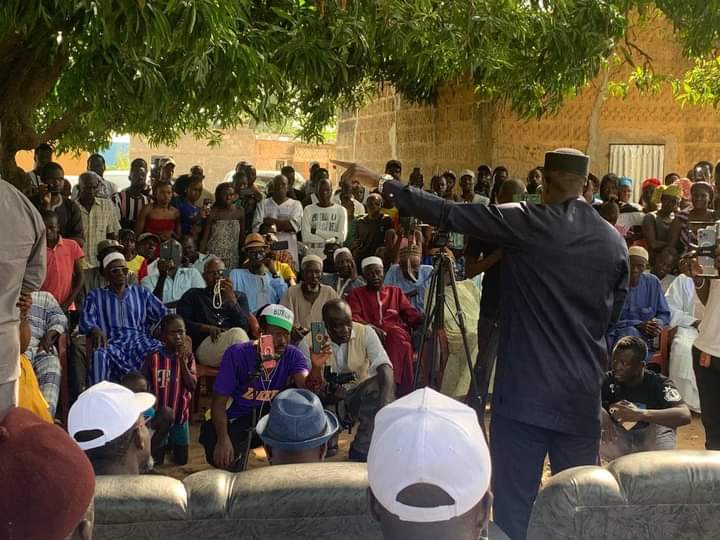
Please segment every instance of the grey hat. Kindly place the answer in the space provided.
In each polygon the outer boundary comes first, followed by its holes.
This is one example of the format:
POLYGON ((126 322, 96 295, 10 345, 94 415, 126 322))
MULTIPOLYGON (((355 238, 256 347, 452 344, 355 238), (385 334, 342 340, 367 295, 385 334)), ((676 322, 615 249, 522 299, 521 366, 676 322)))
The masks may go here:
POLYGON ((339 429, 339 423, 337 418, 332 412, 324 410, 321 402, 317 395, 305 389, 288 389, 278 394, 273 401, 270 412, 259 420, 256 427, 257 434, 265 444, 272 448, 277 448, 292 451, 301 451, 319 447, 326 443, 339 429))

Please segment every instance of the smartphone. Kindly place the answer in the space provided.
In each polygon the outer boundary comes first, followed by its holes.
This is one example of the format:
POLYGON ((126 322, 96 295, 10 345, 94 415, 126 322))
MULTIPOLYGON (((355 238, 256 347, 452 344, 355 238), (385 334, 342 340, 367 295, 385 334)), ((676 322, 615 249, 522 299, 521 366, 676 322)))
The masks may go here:
POLYGON ((271 251, 281 251, 288 250, 289 246, 288 241, 276 241, 278 242, 273 242, 271 245, 271 251))
POLYGON ((262 364, 264 368, 268 369, 272 369, 269 364, 270 363, 275 362, 275 355, 274 344, 272 335, 261 335, 259 341, 259 348, 262 364))
POLYGON ((714 257, 715 251, 718 240, 718 236, 717 225, 711 225, 697 230, 697 241, 699 250, 698 262, 702 269, 702 277, 718 277, 718 271, 715 267, 715 261, 714 257))
POLYGON ((177 261, 181 259, 182 255, 182 250, 181 245, 177 242, 173 240, 164 242, 160 246, 160 260, 168 260, 177 261))
POLYGON ((312 352, 315 353, 321 353, 324 346, 328 338, 326 332, 326 328, 324 322, 311 322, 311 330, 312 352))

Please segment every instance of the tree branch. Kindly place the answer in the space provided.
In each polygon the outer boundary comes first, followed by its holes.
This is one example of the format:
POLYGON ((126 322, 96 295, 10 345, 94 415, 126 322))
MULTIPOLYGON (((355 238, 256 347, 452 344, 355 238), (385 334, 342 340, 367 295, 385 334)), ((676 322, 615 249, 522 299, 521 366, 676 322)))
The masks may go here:
POLYGON ((58 140, 62 135, 75 121, 78 116, 90 111, 90 105, 86 102, 78 105, 71 110, 67 111, 60 117, 52 121, 40 135, 38 135, 38 143, 58 140))

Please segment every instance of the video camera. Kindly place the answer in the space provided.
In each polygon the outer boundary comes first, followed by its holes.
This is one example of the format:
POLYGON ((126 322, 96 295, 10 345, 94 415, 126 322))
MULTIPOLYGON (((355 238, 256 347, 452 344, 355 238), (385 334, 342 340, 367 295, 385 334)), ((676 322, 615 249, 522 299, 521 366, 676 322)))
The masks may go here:
POLYGON ((333 372, 331 366, 325 366, 324 371, 324 378, 328 384, 327 393, 331 395, 335 393, 339 387, 356 381, 356 375, 352 372, 342 373, 338 374, 333 372))

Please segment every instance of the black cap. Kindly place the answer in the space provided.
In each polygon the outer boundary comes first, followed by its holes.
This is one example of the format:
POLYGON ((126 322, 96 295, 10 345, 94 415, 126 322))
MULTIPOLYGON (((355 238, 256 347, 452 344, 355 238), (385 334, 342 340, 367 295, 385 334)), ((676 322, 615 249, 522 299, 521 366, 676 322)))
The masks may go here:
POLYGON ((571 148, 560 148, 545 154, 544 170, 546 173, 552 171, 574 173, 586 178, 589 173, 589 157, 578 150, 571 148))

